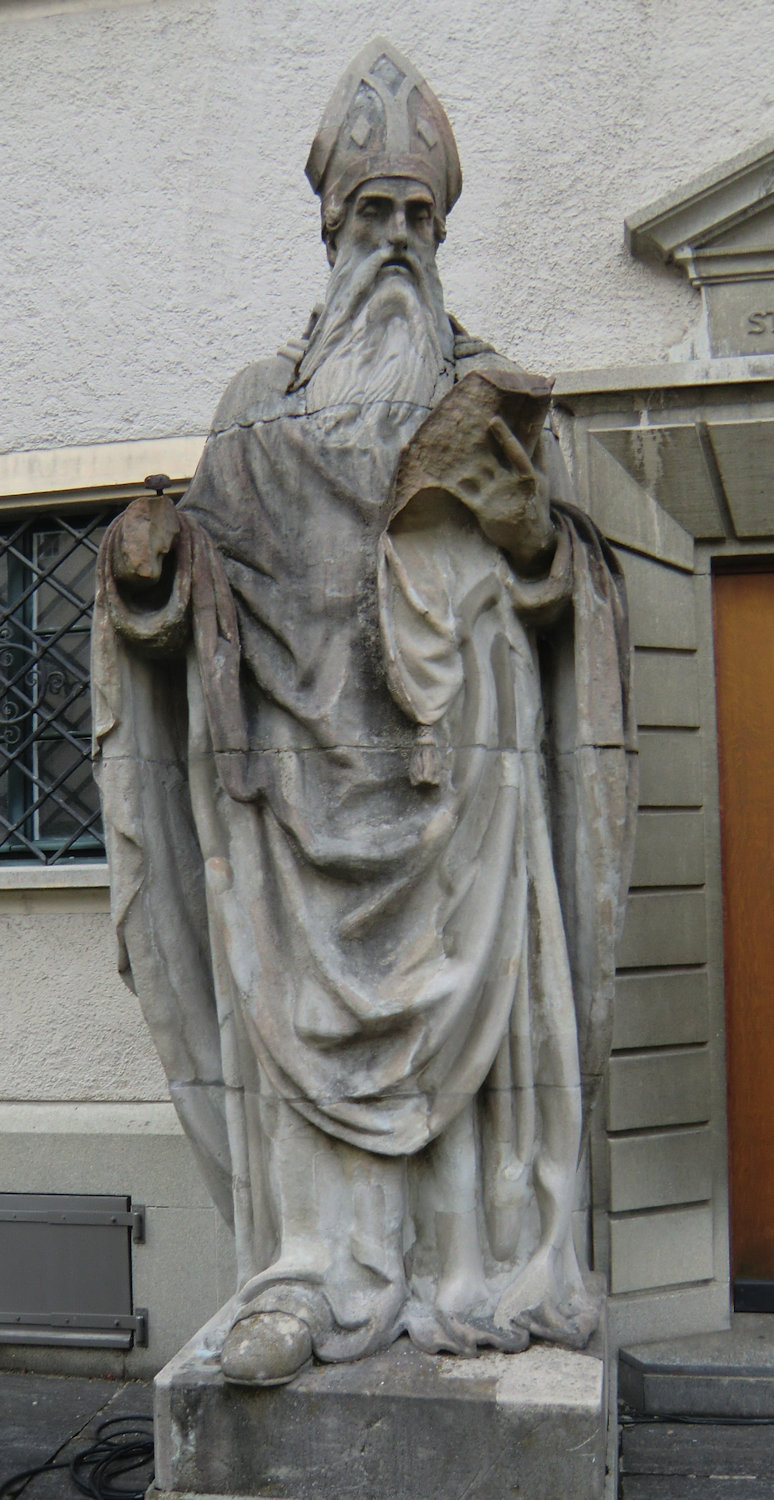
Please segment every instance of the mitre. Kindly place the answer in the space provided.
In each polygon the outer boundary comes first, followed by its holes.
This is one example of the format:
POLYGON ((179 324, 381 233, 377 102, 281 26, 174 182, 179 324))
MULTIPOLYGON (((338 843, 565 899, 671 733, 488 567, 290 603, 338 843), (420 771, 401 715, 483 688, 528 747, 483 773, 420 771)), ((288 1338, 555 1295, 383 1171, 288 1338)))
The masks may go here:
POLYGON ((306 166, 307 177, 321 200, 323 226, 332 226, 340 217, 346 199, 362 183, 378 177, 410 177, 431 188, 439 216, 443 219, 459 197, 462 181, 458 153, 452 130, 442 105, 412 63, 384 38, 376 38, 358 53, 340 79, 318 128, 306 166))

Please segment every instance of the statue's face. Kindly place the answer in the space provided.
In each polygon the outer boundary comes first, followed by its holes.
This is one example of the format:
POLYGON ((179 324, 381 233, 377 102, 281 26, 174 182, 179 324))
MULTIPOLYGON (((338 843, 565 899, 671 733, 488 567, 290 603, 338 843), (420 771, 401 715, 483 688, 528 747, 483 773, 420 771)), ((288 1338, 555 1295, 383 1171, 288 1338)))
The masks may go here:
POLYGON ((437 248, 434 199, 429 189, 419 182, 405 178, 380 178, 366 182, 352 195, 335 247, 337 253, 345 249, 351 253, 364 255, 376 250, 391 251, 379 275, 412 275, 409 254, 424 262, 434 259, 437 248))
POLYGON ((379 402, 383 427, 393 421, 385 407, 395 407, 395 437, 400 436, 407 406, 430 406, 441 369, 451 362, 454 347, 451 326, 443 306, 443 294, 435 260, 440 222, 433 193, 424 183, 404 177, 371 178, 349 196, 339 229, 325 233, 328 253, 333 266, 324 304, 300 367, 299 378, 306 384, 308 412, 349 407, 372 410, 379 402))

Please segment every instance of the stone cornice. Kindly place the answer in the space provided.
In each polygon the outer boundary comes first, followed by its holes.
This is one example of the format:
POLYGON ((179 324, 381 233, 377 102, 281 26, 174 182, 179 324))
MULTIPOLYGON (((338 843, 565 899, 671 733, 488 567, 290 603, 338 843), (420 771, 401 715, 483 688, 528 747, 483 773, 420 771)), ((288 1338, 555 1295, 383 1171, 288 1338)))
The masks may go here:
POLYGON ((33 503, 40 508, 77 504, 129 500, 144 491, 144 475, 151 473, 168 473, 173 491, 179 491, 193 474, 204 446, 205 437, 200 435, 118 441, 32 451, 17 451, 0 454, 0 514, 33 503))
POLYGON ((690 182, 685 188, 665 196, 625 220, 627 246, 638 258, 676 264, 686 271, 694 285, 745 280, 770 279, 774 276, 774 137, 769 137, 754 147, 690 182), (760 223, 763 216, 772 217, 771 233, 760 223))

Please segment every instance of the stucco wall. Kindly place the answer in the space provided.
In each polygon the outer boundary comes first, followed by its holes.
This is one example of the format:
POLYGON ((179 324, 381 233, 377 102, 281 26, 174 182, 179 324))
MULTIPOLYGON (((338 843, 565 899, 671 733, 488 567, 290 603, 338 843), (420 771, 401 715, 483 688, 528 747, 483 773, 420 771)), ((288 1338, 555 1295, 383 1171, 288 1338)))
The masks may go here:
POLYGON ((445 103, 457 134, 467 184, 440 257, 449 305, 467 325, 528 365, 564 369, 661 358, 697 315, 696 296, 678 277, 633 264, 622 243, 622 217, 774 129, 774 98, 765 63, 774 34, 771 0, 541 0, 390 0, 157 0, 0 0, 0 53, 3 59, 0 183, 7 268, 0 281, 3 340, 0 450, 206 430, 219 393, 233 370, 301 329, 326 280, 316 204, 302 174, 306 152, 330 90, 354 48, 382 29, 420 65, 445 103))
POLYGON ((0 893, 0 992, 2 996, 4 1045, 0 1052, 0 1101, 154 1101, 168 1098, 166 1081, 135 999, 116 973, 116 944, 107 909, 107 893, 61 892, 0 893))

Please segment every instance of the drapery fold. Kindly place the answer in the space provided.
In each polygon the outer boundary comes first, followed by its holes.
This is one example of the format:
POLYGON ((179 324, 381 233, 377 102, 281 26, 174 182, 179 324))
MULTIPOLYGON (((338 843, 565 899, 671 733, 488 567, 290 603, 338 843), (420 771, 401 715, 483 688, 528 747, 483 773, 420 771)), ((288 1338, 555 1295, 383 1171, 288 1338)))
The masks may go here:
MULTIPOLYGON (((586 516, 562 501, 553 506, 559 544, 547 579, 522 580, 457 499, 442 492, 391 515, 389 463, 377 477, 364 449, 333 464, 313 416, 274 410, 214 433, 182 507, 171 592, 165 606, 149 610, 123 592, 112 570, 113 527, 100 554, 94 629, 95 741, 122 971, 141 999, 182 1120, 218 1206, 237 1227, 241 1283, 270 1288, 284 1225, 269 1179, 271 1120, 288 1109, 326 1137, 381 1159, 408 1158, 410 1181, 422 1177, 424 1152, 469 1117, 478 1156, 477 1209, 490 1315, 512 1323, 528 1311, 507 1298, 537 1257, 553 1212, 552 1255, 568 1264, 572 1186, 581 1144, 581 1091, 588 1116, 609 1051, 615 937, 629 874, 635 765, 624 592, 618 562, 586 516)), ((410 1317, 405 1288, 369 1344, 427 1324, 417 1288, 434 1279, 418 1230, 410 1317)), ((532 1329, 573 1342, 572 1313, 542 1308, 532 1329)), ((556 1300, 581 1296, 577 1265, 567 1272, 556 1300)))

